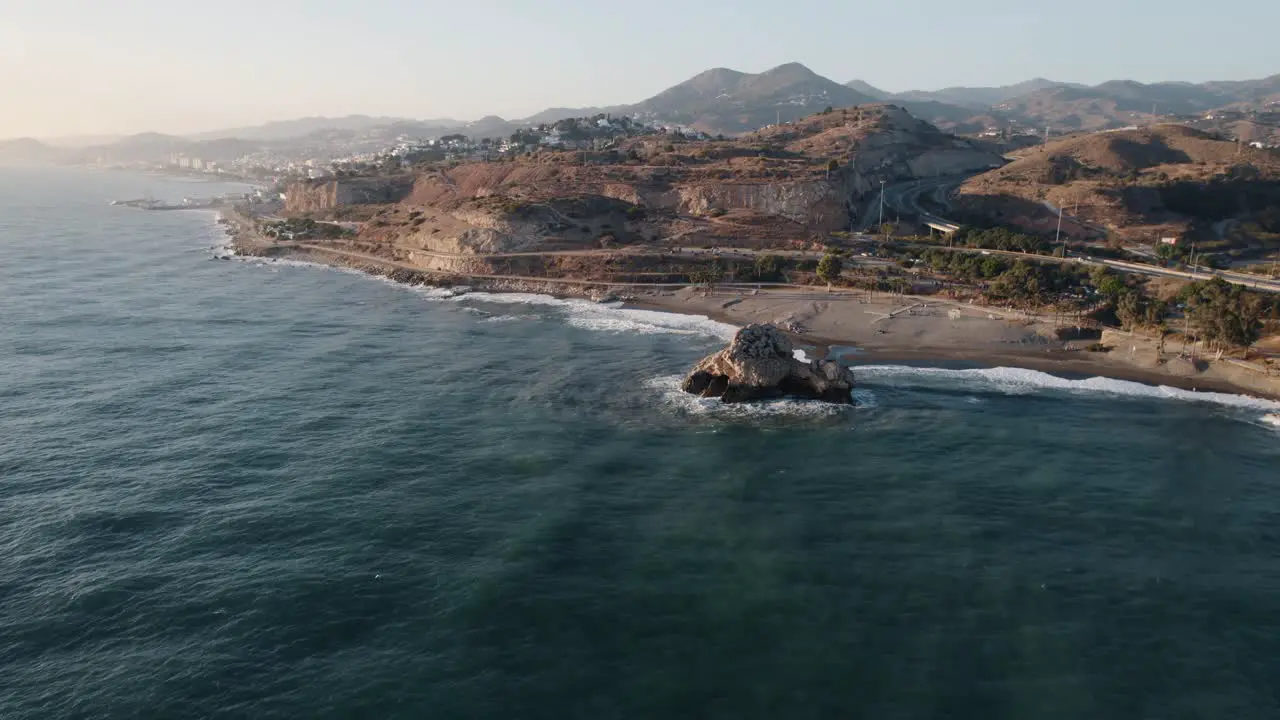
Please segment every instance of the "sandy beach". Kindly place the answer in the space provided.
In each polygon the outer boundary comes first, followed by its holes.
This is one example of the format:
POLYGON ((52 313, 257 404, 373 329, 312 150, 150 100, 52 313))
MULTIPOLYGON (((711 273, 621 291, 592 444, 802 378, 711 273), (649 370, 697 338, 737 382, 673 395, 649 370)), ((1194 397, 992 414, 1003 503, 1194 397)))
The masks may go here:
POLYGON ((1100 339, 1059 340, 1053 319, 927 297, 892 296, 854 291, 763 290, 745 292, 721 288, 710 294, 691 288, 670 292, 653 292, 639 295, 631 306, 702 315, 733 324, 772 323, 790 332, 799 344, 817 346, 822 353, 831 347, 852 346, 862 351, 850 358, 855 362, 930 361, 964 361, 986 366, 1011 366, 1053 372, 1104 376, 1193 390, 1243 393, 1280 399, 1280 375, 1269 375, 1223 360, 1179 358, 1180 347, 1171 344, 1162 351, 1156 338, 1109 330, 1103 332, 1100 342, 1111 350, 1093 353, 1086 349, 1100 339))
POLYGON ((561 297, 626 297, 628 307, 697 315, 740 326, 755 323, 771 323, 790 333, 798 344, 817 347, 824 355, 832 347, 852 346, 860 352, 847 358, 854 363, 961 361, 987 367, 1009 366, 1050 372, 1117 378, 1190 390, 1238 393, 1280 400, 1280 373, 1267 374, 1227 360, 1214 360, 1201 350, 1195 361, 1179 353, 1182 348, 1174 344, 1161 349, 1159 339, 1107 329, 1100 338, 1059 340, 1056 319, 930 297, 899 296, 846 289, 832 290, 797 286, 751 290, 740 287, 721 287, 710 293, 696 287, 645 287, 559 279, 445 275, 393 260, 324 248, 277 243, 258 236, 245 222, 232 214, 228 230, 238 254, 267 255, 352 268, 389 277, 412 283, 465 284, 488 291, 540 293, 561 297), (1091 352, 1086 348, 1100 341, 1109 352, 1091 352))

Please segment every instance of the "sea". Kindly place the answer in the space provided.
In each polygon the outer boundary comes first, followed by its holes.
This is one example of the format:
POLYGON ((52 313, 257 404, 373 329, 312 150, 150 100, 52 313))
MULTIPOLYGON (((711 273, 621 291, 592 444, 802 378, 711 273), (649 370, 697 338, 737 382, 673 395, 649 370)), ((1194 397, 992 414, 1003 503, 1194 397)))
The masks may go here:
POLYGON ((732 336, 733 328, 711 320, 545 297, 408 288, 349 271, 233 257, 213 213, 111 207, 109 200, 215 195, 238 186, 106 171, 0 168, 0 719, 88 718, 1233 718, 1280 718, 1280 428, 1272 424, 1280 404, 1229 394, 1200 394, 1115 380, 948 363, 890 364, 850 351, 859 384, 852 407, 790 401, 731 407, 679 393, 681 374, 732 336))

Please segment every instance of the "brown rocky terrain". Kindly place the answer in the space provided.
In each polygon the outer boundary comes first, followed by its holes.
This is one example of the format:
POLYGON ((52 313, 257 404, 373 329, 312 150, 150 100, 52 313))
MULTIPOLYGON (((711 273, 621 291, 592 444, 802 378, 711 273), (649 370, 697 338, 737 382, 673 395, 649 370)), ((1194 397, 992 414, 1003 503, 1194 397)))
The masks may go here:
POLYGON ((689 140, 675 134, 631 138, 606 151, 542 152, 501 161, 435 165, 405 177, 344 178, 296 183, 287 189, 286 213, 340 220, 357 206, 365 218, 356 237, 341 242, 434 269, 454 271, 470 256, 493 264, 495 255, 562 253, 555 263, 536 261, 543 269, 570 256, 629 247, 799 247, 821 242, 854 224, 861 201, 887 182, 979 171, 1000 164, 1000 157, 977 144, 946 134, 889 104, 825 112, 729 140, 689 140))
POLYGON ((1280 153, 1253 148, 1180 125, 1161 125, 1143 129, 1079 135, 1021 152, 1018 159, 1001 168, 969 179, 959 191, 957 216, 982 218, 1036 232, 1053 232, 1057 218, 1054 207, 1065 207, 1064 233, 1075 238, 1104 238, 1149 242, 1162 236, 1208 236, 1216 224, 1257 217, 1280 202, 1280 153))

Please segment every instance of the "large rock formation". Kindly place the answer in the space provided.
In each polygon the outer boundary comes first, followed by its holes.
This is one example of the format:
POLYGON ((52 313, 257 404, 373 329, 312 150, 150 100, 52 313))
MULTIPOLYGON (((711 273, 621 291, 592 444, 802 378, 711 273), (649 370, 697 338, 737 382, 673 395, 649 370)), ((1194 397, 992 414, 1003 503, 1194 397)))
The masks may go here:
POLYGON ((705 397, 719 397, 724 402, 731 403, 790 396, 852 405, 851 391, 854 384, 852 372, 835 362, 823 360, 805 362, 795 359, 792 342, 773 325, 753 325, 742 328, 728 347, 702 360, 690 373, 683 383, 683 391, 705 397))
POLYGON ((413 187, 413 175, 360 177, 337 179, 321 179, 292 182, 286 186, 284 212, 291 213, 323 211, 354 204, 384 204, 400 202, 409 194, 413 187))

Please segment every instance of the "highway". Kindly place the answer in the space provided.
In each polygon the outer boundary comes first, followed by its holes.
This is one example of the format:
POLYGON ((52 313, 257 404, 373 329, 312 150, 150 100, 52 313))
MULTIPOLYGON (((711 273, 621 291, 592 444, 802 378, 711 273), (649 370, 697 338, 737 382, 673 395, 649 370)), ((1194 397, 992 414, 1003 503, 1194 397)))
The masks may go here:
MULTIPOLYGON (((1066 258, 1011 251, 985 250, 962 246, 958 247, 900 241, 902 245, 918 249, 935 249, 951 252, 964 252, 1039 262, 1068 263, 1107 267, 1122 273, 1135 273, 1155 277, 1168 277, 1191 280, 1204 280, 1217 275, 1228 282, 1261 291, 1280 293, 1280 282, 1245 274, 1203 268, 1187 271, 1097 257, 1071 252, 1066 258)), ((744 248, 675 247, 664 251, 649 251, 637 249, 617 250, 595 250, 499 253, 493 254, 458 254, 397 245, 398 249, 443 259, 467 259, 540 256, 608 256, 623 253, 641 255, 663 256, 672 254, 687 258, 737 260, 753 262, 756 257, 764 255, 817 260, 823 256, 823 251, 776 249, 757 250, 744 248)), ((895 265, 894 259, 852 255, 846 258, 846 264, 876 267, 887 267, 895 265)), ((854 237, 855 242, 873 244, 877 241, 875 237, 863 234, 854 237)))
MULTIPOLYGON (((884 217, 885 222, 891 222, 895 216, 904 215, 918 217, 924 221, 951 226, 955 224, 939 216, 934 215, 921 205, 921 198, 927 195, 931 201, 943 208, 948 206, 947 200, 949 193, 972 175, 965 174, 922 179, 884 185, 883 191, 884 217)), ((864 231, 876 228, 880 223, 880 211, 881 193, 876 193, 865 205, 860 216, 862 220, 858 228, 864 231)))
MULTIPOLYGON (((1091 257, 1086 254, 1068 253, 1068 257, 1062 258, 1005 251, 985 250, 984 254, 1035 260, 1043 262, 1070 262, 1109 267, 1120 272, 1128 272, 1158 277, 1170 277, 1193 280, 1203 280, 1217 276, 1230 283, 1261 291, 1280 293, 1280 282, 1242 273, 1196 267, 1193 271, 1175 270, 1154 265, 1091 257)), ((889 217, 889 211, 917 216, 924 222, 938 228, 958 228, 959 224, 931 213, 921 205, 921 197, 928 193, 938 206, 947 207, 946 197, 952 189, 959 186, 968 176, 950 176, 886 185, 884 189, 885 217, 889 217)), ((973 248, 942 248, 948 250, 973 252, 973 248)), ((879 193, 874 197, 879 200, 879 193)))

